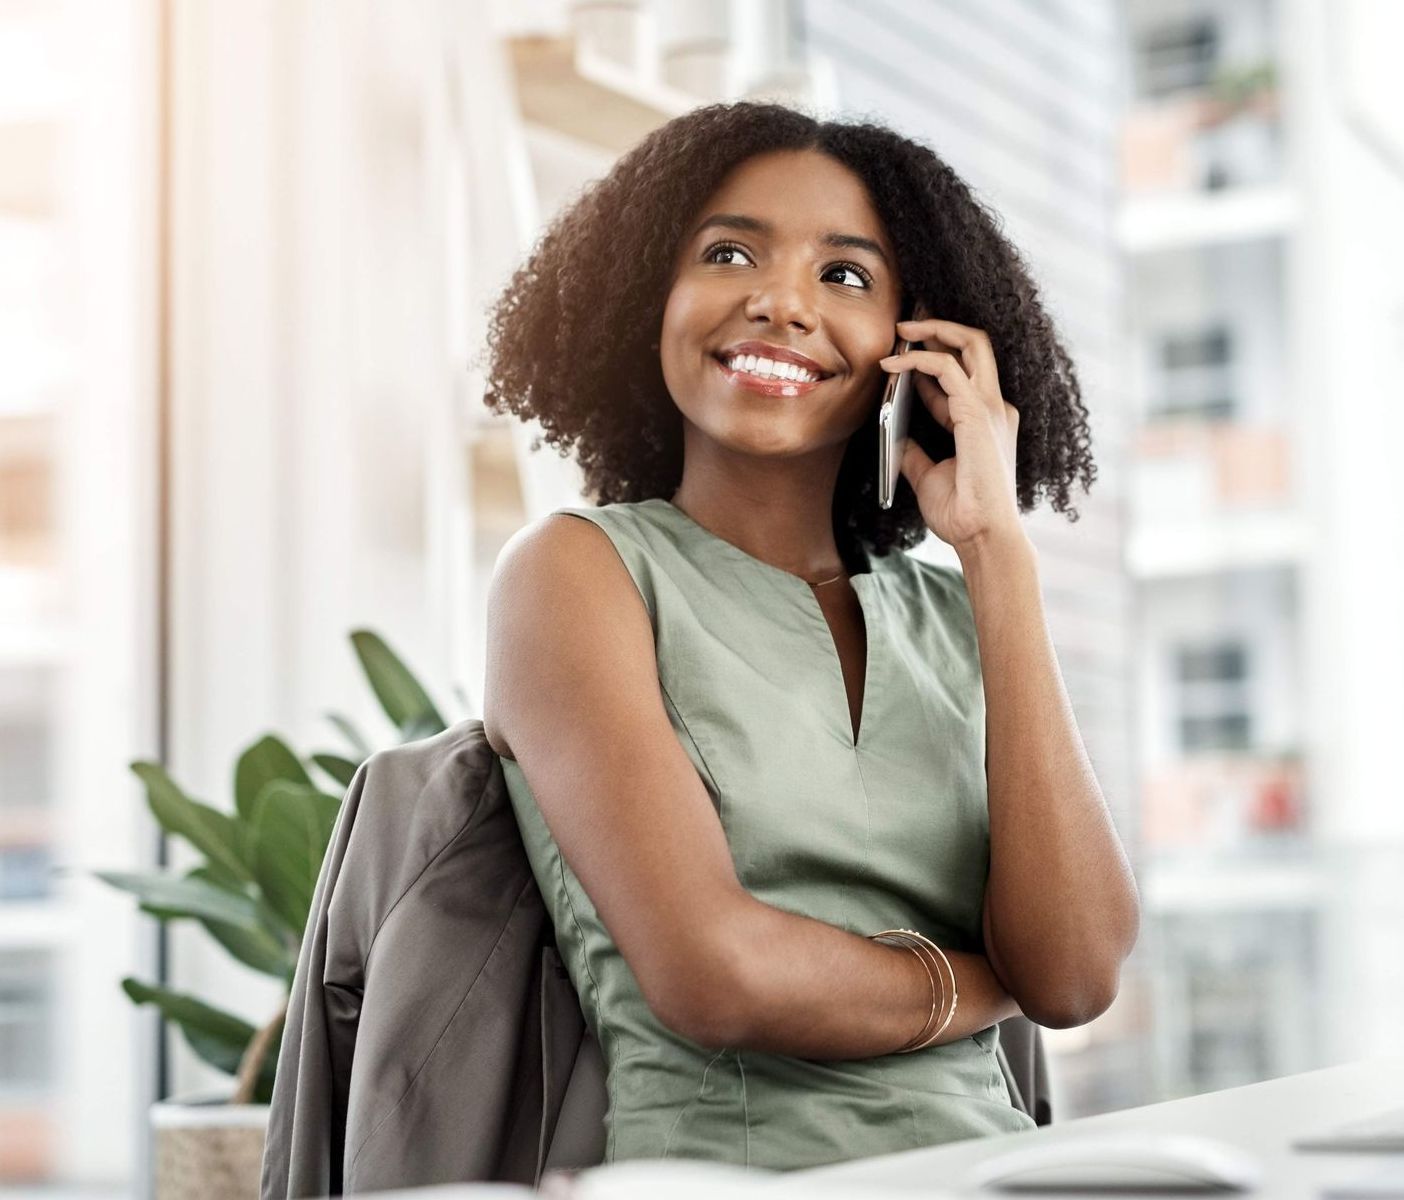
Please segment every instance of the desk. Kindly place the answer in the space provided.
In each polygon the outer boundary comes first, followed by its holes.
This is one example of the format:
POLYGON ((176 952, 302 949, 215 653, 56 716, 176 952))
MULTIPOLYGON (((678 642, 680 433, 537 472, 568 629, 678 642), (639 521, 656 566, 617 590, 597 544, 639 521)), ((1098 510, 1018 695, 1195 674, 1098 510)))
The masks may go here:
MULTIPOLYGON (((1323 1185, 1355 1177, 1385 1161, 1383 1155, 1291 1150, 1292 1138, 1404 1104, 1404 1057, 1384 1057, 1200 1095, 1062 1122, 1024 1132, 973 1139, 787 1173, 787 1182, 806 1179, 899 1187, 938 1187, 960 1191, 965 1173, 978 1162, 999 1153, 1054 1139, 1127 1132, 1188 1133, 1218 1138, 1259 1156, 1265 1176, 1257 1195, 1290 1200, 1316 1200, 1323 1185)), ((1007 1195, 994 1191, 977 1193, 988 1196, 1007 1195)))

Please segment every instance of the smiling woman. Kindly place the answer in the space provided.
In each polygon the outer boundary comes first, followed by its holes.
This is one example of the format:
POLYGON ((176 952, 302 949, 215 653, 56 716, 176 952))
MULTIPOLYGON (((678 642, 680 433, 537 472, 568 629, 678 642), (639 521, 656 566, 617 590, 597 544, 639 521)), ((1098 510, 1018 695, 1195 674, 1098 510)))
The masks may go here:
MULTIPOLYGON (((790 108, 745 102, 702 108, 659 129, 559 216, 492 312, 491 406, 542 422, 549 442, 575 450, 596 506, 558 508, 512 537, 489 588, 484 718, 564 962, 608 1064, 607 1159, 685 1156, 788 1169, 1033 1126, 1011 1097, 997 1059, 1000 1022, 1023 1014, 1047 1024, 1079 1024, 1105 1007, 1127 939, 1127 896, 1113 841, 1088 823, 1101 799, 1085 786, 1061 791, 1057 813, 1038 809, 1063 784, 1047 765, 1071 763, 1069 726, 1051 717, 1044 735, 1000 733, 990 767, 1009 777, 1016 740, 1039 755, 1013 774, 1038 781, 1041 795, 1002 797, 1002 813, 1021 803, 1031 819, 991 823, 983 655, 1048 711, 1060 711, 1041 652, 1032 569, 1016 537, 969 565, 981 584, 976 607, 960 572, 904 553, 931 529, 1004 534, 1043 489, 1065 510, 1072 480, 1092 481, 1085 417, 1071 365, 1015 252, 962 183, 930 150, 878 126, 823 123, 790 108), (908 329, 923 376, 908 457, 893 508, 877 504, 875 420, 899 319, 915 298, 939 316, 908 329), (1073 882, 1084 898, 1001 926, 999 970, 989 915, 1029 911, 1023 887, 1073 882), (1048 872, 991 872, 992 858, 1026 864, 1034 838, 1050 850, 1048 872), (881 945, 867 934, 917 930, 914 942, 881 945)), ((1035 710, 1007 695, 1001 714, 1035 710)))
POLYGON ((754 155, 730 171, 708 200, 707 214, 680 245, 671 272, 660 334, 660 357, 665 386, 682 418, 686 470, 673 499, 714 527, 756 547, 762 557, 799 555, 799 574, 821 571, 840 556, 831 522, 831 500, 845 448, 870 419, 883 374, 877 362, 891 347, 902 291, 893 244, 860 176, 830 156, 812 149, 783 149, 754 155), (763 529, 739 530, 713 496, 698 495, 697 480, 730 477, 730 491, 771 498, 763 529), (783 377, 803 368, 806 380, 783 377), (778 403, 757 403, 754 397, 773 397, 778 403))

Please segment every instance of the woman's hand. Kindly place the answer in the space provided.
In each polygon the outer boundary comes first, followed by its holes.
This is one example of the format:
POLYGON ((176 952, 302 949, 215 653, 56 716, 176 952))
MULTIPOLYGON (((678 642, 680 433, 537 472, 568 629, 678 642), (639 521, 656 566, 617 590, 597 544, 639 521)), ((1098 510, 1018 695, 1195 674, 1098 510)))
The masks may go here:
POLYGON ((957 453, 952 457, 936 464, 909 436, 899 465, 915 492, 925 524, 960 553, 1003 535, 1026 536, 1019 522, 1015 467, 1019 412, 1001 396, 992 344, 985 331, 946 320, 927 318, 898 322, 896 329, 902 338, 927 346, 933 343, 953 349, 915 349, 879 360, 885 371, 914 370, 913 384, 935 419, 955 436, 957 453))

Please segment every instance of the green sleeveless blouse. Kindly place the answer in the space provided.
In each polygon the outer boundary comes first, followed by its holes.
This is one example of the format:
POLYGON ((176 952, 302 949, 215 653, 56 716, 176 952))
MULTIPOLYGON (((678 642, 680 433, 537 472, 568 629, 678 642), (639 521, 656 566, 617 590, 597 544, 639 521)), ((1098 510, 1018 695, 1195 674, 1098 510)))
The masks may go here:
MULTIPOLYGON (((981 917, 988 858, 984 698, 973 615, 961 573, 901 551, 869 556, 869 570, 850 576, 867 624, 866 680, 856 745, 840 663, 830 629, 809 583, 712 534, 665 498, 554 510, 593 521, 607 533, 638 588, 654 630, 661 691, 670 722, 717 810, 741 884, 761 901, 862 935, 892 926, 919 929, 948 949, 983 952, 981 917)), ((554 842, 518 763, 502 759, 505 780, 537 883, 553 920, 558 948, 607 1065, 606 1161, 679 1156, 786 1171, 1035 1126, 1013 1105, 996 1058, 998 1027, 918 1052, 845 1060, 813 1060, 746 1049, 709 1050, 668 1029, 653 1016, 629 967, 554 842)))

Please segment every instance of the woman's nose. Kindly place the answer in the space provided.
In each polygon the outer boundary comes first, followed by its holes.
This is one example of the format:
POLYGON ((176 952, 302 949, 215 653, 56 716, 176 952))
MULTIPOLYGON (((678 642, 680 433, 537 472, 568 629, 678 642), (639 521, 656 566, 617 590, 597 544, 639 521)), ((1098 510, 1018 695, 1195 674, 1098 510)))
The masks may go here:
POLYGON ((746 310, 747 317, 752 320, 769 320, 773 325, 784 326, 795 325, 807 331, 813 329, 816 323, 815 302, 805 284, 776 279, 771 281, 763 288, 758 290, 748 302, 746 310))

